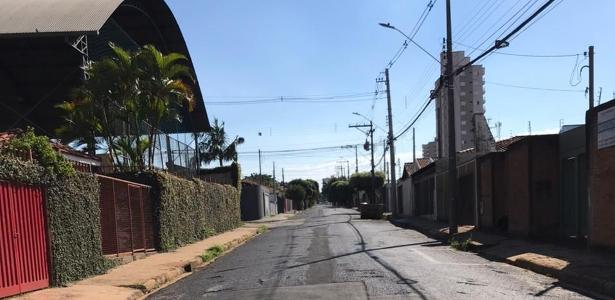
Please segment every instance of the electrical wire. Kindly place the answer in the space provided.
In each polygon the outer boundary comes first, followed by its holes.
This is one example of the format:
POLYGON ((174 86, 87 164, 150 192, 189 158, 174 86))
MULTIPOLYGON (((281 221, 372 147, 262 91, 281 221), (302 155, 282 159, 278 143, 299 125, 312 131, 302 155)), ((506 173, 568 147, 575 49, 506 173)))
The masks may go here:
MULTIPOLYGON (((496 1, 491 2, 489 7, 483 11, 481 15, 478 16, 473 23, 468 27, 464 33, 460 33, 457 39, 462 40, 466 39, 466 38, 470 36, 468 35, 474 32, 479 28, 481 28, 481 25, 486 22, 489 18, 489 16, 493 14, 501 5, 502 4, 500 1, 496 0, 496 1)), ((485 5, 489 5, 489 2, 488 4, 485 5)))
POLYGON ((351 98, 334 98, 330 97, 316 98, 302 98, 284 97, 264 99, 258 99, 237 101, 233 100, 227 101, 206 101, 207 105, 249 105, 260 104, 283 103, 297 103, 304 104, 327 103, 338 103, 359 102, 363 102, 381 100, 385 97, 379 97, 376 95, 373 96, 366 96, 351 98))
MULTIPOLYGON (((515 53, 499 51, 493 51, 494 54, 510 56, 522 57, 535 58, 565 58, 576 57, 580 55, 581 54, 533 54, 515 53)), ((453 43, 458 45, 464 47, 481 51, 483 52, 488 50, 479 48, 466 44, 458 42, 453 42, 453 43)))
POLYGON ((485 81, 485 83, 498 86, 513 88, 521 89, 534 90, 546 91, 557 92, 565 92, 580 93, 584 93, 585 91, 586 90, 565 89, 550 88, 546 88, 527 86, 508 84, 489 81, 485 81))
POLYGON ((424 106, 423 107, 407 126, 399 133, 395 135, 394 140, 398 139, 400 137, 406 133, 417 122, 429 106, 433 100, 432 97, 428 97, 426 102, 424 106))
MULTIPOLYGON (((387 68, 391 69, 402 55, 408 47, 408 42, 411 41, 416 44, 413 40, 420 30, 436 2, 438 0, 429 0, 426 6, 421 15, 410 32, 410 37, 409 35, 410 40, 406 39, 390 61, 389 62, 386 67, 387 68)), ((422 48, 421 46, 417 44, 418 48, 422 48)))
MULTIPOLYGON (((478 43, 481 39, 483 41, 475 47, 480 48, 486 43, 490 41, 492 37, 500 32, 504 26, 509 25, 503 32, 507 31, 515 24, 519 21, 521 17, 525 15, 537 2, 539 0, 534 0, 534 2, 528 1, 518 10, 511 16, 486 38, 482 39, 487 33, 488 31, 476 40, 478 43)), ((478 50, 474 49, 467 55, 470 57, 478 50)), ((511 8, 511 9, 517 6, 522 0, 518 0, 511 8)), ((505 14, 500 17, 504 18, 507 13, 506 11, 505 14)))
POLYGON ((299 96, 295 95, 291 96, 234 96, 208 96, 207 99, 221 99, 219 100, 226 99, 278 99, 281 97, 288 99, 319 99, 328 98, 326 99, 335 98, 348 98, 364 96, 370 96, 375 92, 371 91, 366 91, 362 92, 345 93, 335 94, 323 94, 303 95, 299 96))
MULTIPOLYGON (((262 154, 267 153, 267 154, 278 153, 289 153, 305 151, 316 151, 320 150, 339 149, 352 149, 356 146, 360 146, 362 144, 351 144, 347 145, 339 145, 335 146, 317 147, 311 148, 295 149, 273 150, 261 150, 260 153, 262 154)), ((239 152, 239 154, 258 154, 259 152, 260 151, 246 151, 242 152, 239 152)))
POLYGON ((512 41, 518 37, 520 35, 530 28, 536 23, 541 20, 541 19, 547 15, 563 2, 563 0, 560 0, 560 1, 554 4, 549 8, 548 8, 546 12, 540 16, 539 16, 534 20, 527 26, 524 28, 514 36, 510 38, 510 41, 512 41))

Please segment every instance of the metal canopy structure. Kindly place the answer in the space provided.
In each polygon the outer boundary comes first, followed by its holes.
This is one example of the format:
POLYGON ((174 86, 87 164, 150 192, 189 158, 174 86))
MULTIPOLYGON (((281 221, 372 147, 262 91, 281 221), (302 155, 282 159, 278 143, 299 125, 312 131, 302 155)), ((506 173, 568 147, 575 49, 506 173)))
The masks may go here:
MULTIPOLYGON (((0 130, 30 126, 43 133, 54 137, 54 130, 60 126, 62 118, 53 105, 69 99, 70 90, 81 85, 83 74, 82 67, 87 60, 102 58, 110 53, 108 43, 112 42, 125 48, 133 50, 150 43, 165 53, 176 52, 187 55, 195 79, 196 76, 183 35, 171 11, 164 0, 9 0, 0 0, 3 12, 0 16, 0 92, 0 130)), ((162 130, 169 133, 205 132, 211 129, 198 80, 193 87, 198 104, 192 112, 184 111, 182 122, 164 124, 162 130)))
POLYGON ((65 34, 72 33, 76 34, 95 33, 104 25, 111 15, 121 4, 123 0, 58 0, 54 1, 46 0, 22 0, 18 1, 10 0, 0 0, 0 5, 3 9, 2 17, 0 17, 0 35, 7 36, 35 36, 43 34, 65 34))

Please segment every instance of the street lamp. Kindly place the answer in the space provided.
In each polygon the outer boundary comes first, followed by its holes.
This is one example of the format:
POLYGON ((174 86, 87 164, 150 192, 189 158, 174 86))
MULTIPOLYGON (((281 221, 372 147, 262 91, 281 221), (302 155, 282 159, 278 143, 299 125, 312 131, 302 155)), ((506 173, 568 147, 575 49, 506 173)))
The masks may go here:
POLYGON ((389 23, 379 23, 379 25, 385 28, 391 29, 396 31, 403 35, 408 40, 411 42, 429 56, 439 64, 441 64, 440 60, 435 57, 420 45, 413 40, 412 38, 402 31, 389 23))
MULTIPOLYGON (((372 122, 372 120, 361 114, 357 112, 353 112, 352 114, 359 116, 365 119, 366 121, 371 122, 372 122)), ((386 133, 386 130, 376 124, 373 124, 374 127, 386 133)))

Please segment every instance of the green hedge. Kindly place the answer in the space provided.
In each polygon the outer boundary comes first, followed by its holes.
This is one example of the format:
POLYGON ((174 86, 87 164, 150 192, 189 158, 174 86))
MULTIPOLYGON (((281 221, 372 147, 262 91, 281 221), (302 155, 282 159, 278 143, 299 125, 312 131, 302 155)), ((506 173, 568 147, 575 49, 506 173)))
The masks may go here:
POLYGON ((215 233, 219 233, 233 229, 240 225, 240 193, 238 189, 232 186, 206 182, 198 179, 190 180, 182 179, 166 173, 150 171, 133 174, 123 174, 117 176, 152 186, 151 194, 153 203, 158 248, 163 251, 168 251, 203 239, 215 233))
POLYGON ((338 206, 342 206, 351 207, 353 203, 352 204, 353 189, 350 185, 348 181, 339 180, 331 184, 329 194, 329 200, 334 203, 334 205, 338 206))
POLYGON ((49 243, 51 262, 51 282, 53 286, 58 286, 93 275, 104 273, 113 264, 102 256, 100 226, 99 193, 99 184, 94 176, 86 174, 77 174, 65 176, 57 176, 46 171, 43 167, 31 162, 27 162, 8 156, 0 155, 0 179, 31 185, 41 185, 46 187, 46 203, 49 243))

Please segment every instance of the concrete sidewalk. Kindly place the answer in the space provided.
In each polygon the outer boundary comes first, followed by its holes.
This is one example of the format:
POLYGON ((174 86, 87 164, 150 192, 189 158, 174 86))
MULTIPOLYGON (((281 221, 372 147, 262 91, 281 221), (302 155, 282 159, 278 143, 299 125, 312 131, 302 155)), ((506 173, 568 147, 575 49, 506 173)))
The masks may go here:
MULTIPOLYGON (((491 259, 501 261, 542 274, 557 278, 563 283, 580 288, 589 292, 615 297, 615 255, 607 253, 538 242, 522 239, 512 238, 499 235, 476 231, 473 226, 463 226, 459 228, 458 240, 471 239, 470 249, 479 255, 491 259)), ((449 225, 418 217, 391 220, 397 226, 418 230, 424 234, 443 241, 448 241, 448 226, 449 225)))
POLYGON ((275 222, 289 219, 295 214, 281 214, 274 217, 261 220, 256 224, 250 223, 234 230, 223 233, 183 247, 170 252, 155 254, 133 262, 116 267, 105 274, 93 277, 74 283, 70 287, 60 288, 51 288, 17 296, 16 299, 43 299, 47 300, 64 299, 119 299, 123 300, 140 298, 166 284, 170 283, 196 268, 201 267, 212 262, 203 262, 200 256, 207 249, 215 245, 224 245, 227 252, 247 241, 258 234, 259 227, 263 225, 267 226, 275 222))

